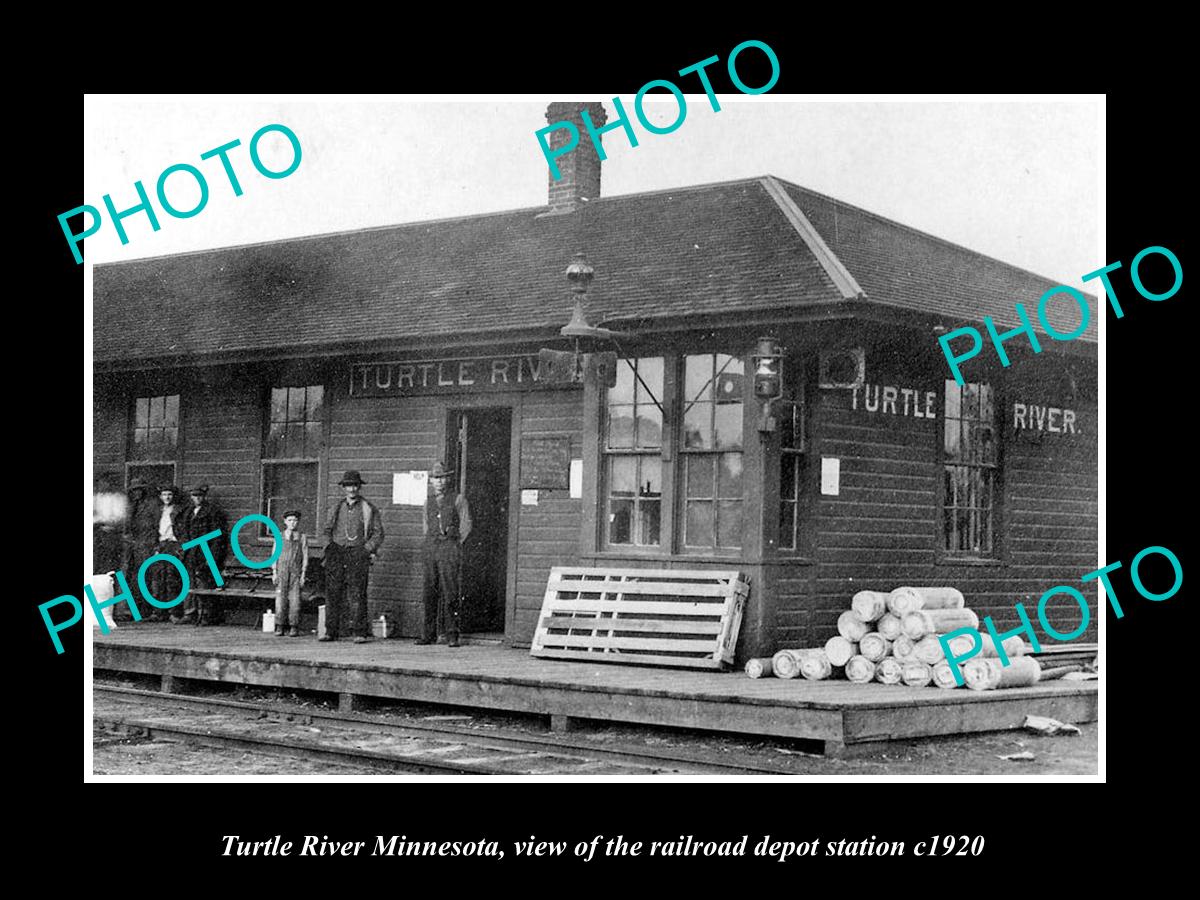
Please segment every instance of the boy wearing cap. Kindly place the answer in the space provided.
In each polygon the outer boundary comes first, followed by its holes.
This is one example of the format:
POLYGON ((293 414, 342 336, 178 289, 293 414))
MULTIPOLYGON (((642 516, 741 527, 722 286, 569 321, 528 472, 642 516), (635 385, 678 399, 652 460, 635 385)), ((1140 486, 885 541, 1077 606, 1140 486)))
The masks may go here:
POLYGON ((331 510, 329 519, 323 530, 323 536, 327 542, 324 560, 327 593, 326 604, 326 632, 319 641, 338 641, 344 600, 350 605, 355 644, 370 641, 370 625, 367 614, 367 584, 369 567, 374 561, 384 537, 381 514, 376 507, 359 494, 364 483, 358 470, 347 470, 339 483, 346 497, 331 510))
POLYGON ((302 513, 297 509, 289 509, 283 514, 284 526, 282 547, 272 567, 272 579, 277 588, 275 630, 277 636, 298 637, 301 611, 301 589, 306 577, 308 561, 308 535, 298 530, 302 513))

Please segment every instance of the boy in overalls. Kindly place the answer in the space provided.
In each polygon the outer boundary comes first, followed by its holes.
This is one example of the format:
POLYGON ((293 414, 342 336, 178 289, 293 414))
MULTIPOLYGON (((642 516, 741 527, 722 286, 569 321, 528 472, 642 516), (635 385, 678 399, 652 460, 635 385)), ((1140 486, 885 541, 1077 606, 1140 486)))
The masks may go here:
POLYGON ((284 512, 284 527, 282 548, 272 568, 272 579, 277 588, 275 615, 275 635, 280 636, 298 637, 301 605, 301 588, 305 579, 308 562, 308 535, 298 530, 301 514, 299 510, 291 509, 284 512))

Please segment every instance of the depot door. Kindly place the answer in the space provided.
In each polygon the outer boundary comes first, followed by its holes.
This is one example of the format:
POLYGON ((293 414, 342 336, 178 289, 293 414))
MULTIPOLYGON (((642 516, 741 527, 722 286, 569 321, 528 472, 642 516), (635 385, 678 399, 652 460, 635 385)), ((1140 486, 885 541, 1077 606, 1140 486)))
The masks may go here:
POLYGON ((509 479, 512 409, 505 407, 450 410, 447 459, 456 473, 455 489, 466 495, 473 523, 471 535, 463 546, 461 588, 463 598, 460 623, 461 631, 471 633, 502 633, 504 629, 508 555, 509 479))

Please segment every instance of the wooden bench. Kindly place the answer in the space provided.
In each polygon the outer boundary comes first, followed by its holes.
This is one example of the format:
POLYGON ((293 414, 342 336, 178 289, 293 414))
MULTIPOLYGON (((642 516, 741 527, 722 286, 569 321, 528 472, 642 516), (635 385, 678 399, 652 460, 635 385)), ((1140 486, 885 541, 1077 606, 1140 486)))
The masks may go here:
POLYGON ((736 570, 660 570, 629 568, 554 567, 550 575, 530 654, 535 657, 611 663, 718 669, 731 665, 749 587, 748 579, 736 570))

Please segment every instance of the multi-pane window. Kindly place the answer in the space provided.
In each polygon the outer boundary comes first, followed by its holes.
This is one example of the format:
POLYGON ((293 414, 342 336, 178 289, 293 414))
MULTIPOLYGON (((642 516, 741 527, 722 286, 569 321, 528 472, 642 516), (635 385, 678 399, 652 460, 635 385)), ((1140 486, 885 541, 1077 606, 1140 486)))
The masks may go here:
POLYGON ((662 357, 621 360, 618 365, 616 383, 607 393, 605 428, 607 543, 613 546, 658 546, 661 542, 663 417, 661 399, 663 395, 664 361, 662 357))
MULTIPOLYGON (((318 500, 320 492, 319 477, 319 461, 324 441, 324 391, 321 385, 272 388, 262 462, 263 514, 280 523, 285 510, 294 507, 301 511, 303 529, 311 533, 317 530, 318 500)), ((268 533, 264 526, 261 533, 265 537, 268 533)))
POLYGON ((944 547, 951 554, 986 557, 994 554, 994 519, 998 465, 995 426, 995 402, 992 388, 988 384, 968 382, 961 386, 951 379, 945 382, 944 452, 944 547))
POLYGON ((684 528, 682 545, 686 548, 736 549, 742 546, 743 514, 743 390, 744 368, 742 360, 729 354, 707 354, 685 356, 682 386, 682 439, 684 528))
POLYGON ((139 461, 166 461, 175 459, 178 447, 180 398, 178 394, 151 397, 139 397, 135 401, 132 439, 130 445, 129 459, 139 461))
POLYGON ((805 436, 805 419, 803 402, 798 401, 784 403, 775 414, 780 434, 780 496, 778 545, 780 549, 795 550, 801 547, 800 533, 801 521, 800 508, 808 458, 805 436))
POLYGON ((162 486, 174 484, 176 479, 176 463, 178 454, 180 419, 180 394, 135 398, 127 456, 126 475, 127 483, 141 477, 155 492, 162 486))

